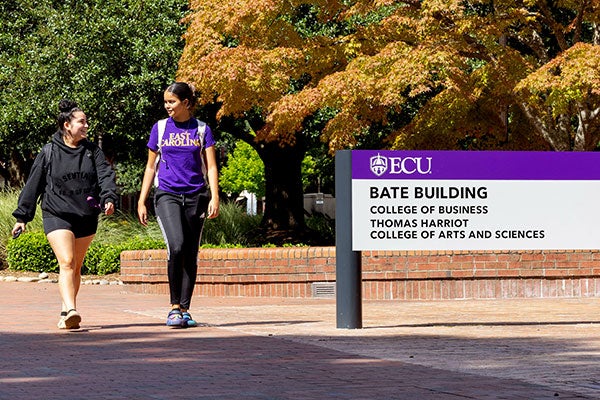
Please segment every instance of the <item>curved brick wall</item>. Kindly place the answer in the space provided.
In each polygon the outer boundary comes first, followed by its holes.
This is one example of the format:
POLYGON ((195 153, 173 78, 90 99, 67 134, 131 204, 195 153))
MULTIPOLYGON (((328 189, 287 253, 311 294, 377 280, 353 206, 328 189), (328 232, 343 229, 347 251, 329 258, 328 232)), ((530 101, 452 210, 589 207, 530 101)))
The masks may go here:
MULTIPOLYGON (((600 252, 595 250, 583 251, 509 251, 505 252, 431 251, 367 251, 362 253, 363 299, 433 300, 438 299, 553 297, 600 297, 600 252)), ((335 276, 335 247, 330 247, 280 248, 200 249, 198 256, 198 276, 195 296, 240 296, 307 297, 315 296, 315 288, 327 286, 334 288, 335 276)), ((121 254, 121 280, 135 291, 167 294, 166 250, 147 250, 143 251, 126 251, 121 254)))

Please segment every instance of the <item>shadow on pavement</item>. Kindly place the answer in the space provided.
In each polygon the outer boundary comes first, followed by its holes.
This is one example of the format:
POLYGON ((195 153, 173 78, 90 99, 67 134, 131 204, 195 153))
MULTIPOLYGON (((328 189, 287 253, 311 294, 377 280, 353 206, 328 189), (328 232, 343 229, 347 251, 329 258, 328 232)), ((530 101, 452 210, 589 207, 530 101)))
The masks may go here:
POLYGON ((519 322, 512 321, 500 322, 448 322, 434 323, 412 324, 382 325, 365 327, 362 329, 377 329, 400 328, 443 327, 458 327, 462 326, 466 327, 487 326, 542 326, 563 325, 567 325, 600 324, 600 320, 593 321, 584 320, 580 321, 547 321, 529 322, 517 321, 519 322))
MULTIPOLYGON (((285 338, 241 335, 215 328, 197 328, 174 331, 152 324, 139 324, 131 326, 121 325, 125 331, 119 332, 119 325, 88 329, 86 334, 55 333, 19 334, 2 332, 0 346, 3 364, 0 374, 0 399, 149 399, 462 399, 547 399, 551 398, 570 399, 586 397, 518 380, 482 376, 363 356, 285 338)), ((348 346, 364 345, 365 341, 381 349, 398 347, 407 341, 422 341, 423 351, 444 357, 444 348, 436 348, 436 339, 418 337, 343 338, 348 346)), ((597 363, 599 358, 582 355, 585 350, 573 343, 571 351, 581 354, 578 362, 597 363)), ((474 341, 445 337, 446 342, 453 340, 467 351, 474 341)), ((480 345, 506 347, 512 343, 481 340, 480 345)), ((314 337, 315 341, 334 341, 341 338, 314 337)), ((551 349, 555 343, 549 342, 542 345, 551 349)), ((526 348, 527 342, 518 345, 526 348)))

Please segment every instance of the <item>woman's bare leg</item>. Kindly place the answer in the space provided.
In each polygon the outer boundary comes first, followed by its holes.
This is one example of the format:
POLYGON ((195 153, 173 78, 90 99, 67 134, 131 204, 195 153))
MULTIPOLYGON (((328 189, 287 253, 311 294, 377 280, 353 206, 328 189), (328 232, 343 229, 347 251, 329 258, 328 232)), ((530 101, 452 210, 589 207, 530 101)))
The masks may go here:
POLYGON ((62 301, 62 311, 67 311, 72 309, 76 309, 76 299, 81 283, 81 270, 84 258, 93 239, 94 235, 76 239, 71 231, 67 230, 56 230, 49 233, 47 236, 59 264, 59 290, 62 301))

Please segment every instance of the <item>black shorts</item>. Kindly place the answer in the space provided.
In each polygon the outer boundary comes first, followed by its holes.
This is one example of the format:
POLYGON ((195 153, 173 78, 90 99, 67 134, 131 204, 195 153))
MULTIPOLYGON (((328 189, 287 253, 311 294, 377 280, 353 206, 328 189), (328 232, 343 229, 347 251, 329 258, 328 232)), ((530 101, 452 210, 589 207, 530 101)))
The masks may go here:
POLYGON ((97 216, 73 216, 67 217, 63 216, 59 217, 47 212, 43 212, 43 223, 44 231, 46 235, 53 231, 63 229, 73 232, 75 238, 87 237, 96 233, 98 225, 98 220, 97 216))

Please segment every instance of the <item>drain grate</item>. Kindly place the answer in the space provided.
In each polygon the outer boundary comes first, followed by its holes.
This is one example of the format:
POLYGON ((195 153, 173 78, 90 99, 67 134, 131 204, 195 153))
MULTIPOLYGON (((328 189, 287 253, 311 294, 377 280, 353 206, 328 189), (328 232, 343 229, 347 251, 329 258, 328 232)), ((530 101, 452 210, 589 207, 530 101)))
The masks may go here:
POLYGON ((335 282, 316 282, 312 284, 312 297, 317 298, 335 298, 335 282))

